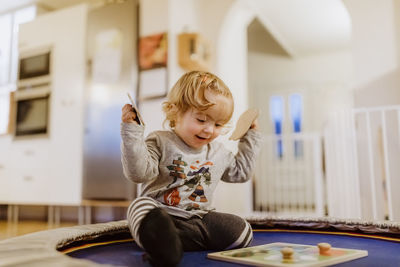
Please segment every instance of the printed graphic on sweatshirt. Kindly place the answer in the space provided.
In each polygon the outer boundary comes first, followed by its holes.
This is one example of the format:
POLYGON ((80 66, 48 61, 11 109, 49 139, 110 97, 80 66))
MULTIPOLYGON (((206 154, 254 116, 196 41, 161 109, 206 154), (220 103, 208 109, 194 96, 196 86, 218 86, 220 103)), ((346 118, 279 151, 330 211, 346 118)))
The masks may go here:
POLYGON ((171 175, 174 179, 167 187, 167 188, 169 187, 176 182, 178 178, 182 179, 186 179, 186 175, 184 172, 184 167, 188 165, 187 164, 186 162, 182 160, 182 156, 180 155, 179 154, 178 159, 174 160, 173 159, 172 165, 167 166, 167 167, 170 171, 170 177, 171 175))
POLYGON ((181 199, 179 192, 177 188, 175 188, 168 191, 164 194, 164 201, 167 205, 172 206, 176 206, 180 203, 181 199))
POLYGON ((209 161, 202 163, 198 160, 190 164, 190 166, 183 160, 181 155, 179 155, 178 158, 173 160, 173 164, 166 167, 170 170, 170 176, 173 176, 173 181, 166 187, 169 187, 174 184, 179 180, 177 179, 182 179, 183 183, 178 187, 168 191, 164 195, 164 201, 167 205, 174 206, 178 205, 181 201, 180 192, 191 192, 188 198, 189 200, 194 201, 185 209, 187 210, 200 209, 199 204, 195 203, 196 202, 204 203, 209 201, 205 195, 205 187, 208 187, 211 183, 211 179, 210 166, 213 166, 213 162, 209 161), (185 171, 186 169, 189 169, 186 174, 185 171))
POLYGON ((209 171, 209 167, 205 167, 207 166, 211 166, 214 164, 211 162, 207 162, 201 165, 199 161, 194 162, 196 163, 190 165, 191 170, 188 172, 187 176, 190 177, 194 177, 192 178, 188 178, 184 185, 188 186, 191 189, 195 188, 194 189, 194 190, 190 196, 189 199, 195 202, 208 202, 208 201, 204 193, 204 188, 202 184, 203 183, 207 185, 210 185, 211 181, 211 175, 209 171))

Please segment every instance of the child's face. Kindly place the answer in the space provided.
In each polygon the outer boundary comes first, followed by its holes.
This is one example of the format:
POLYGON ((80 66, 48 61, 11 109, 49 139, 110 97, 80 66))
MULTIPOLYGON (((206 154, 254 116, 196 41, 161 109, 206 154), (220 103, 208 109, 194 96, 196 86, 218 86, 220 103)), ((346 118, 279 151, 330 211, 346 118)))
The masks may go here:
POLYGON ((224 96, 206 92, 205 97, 216 104, 204 111, 200 111, 196 109, 189 109, 178 117, 175 128, 176 134, 190 147, 198 149, 211 142, 217 137, 219 136, 229 114, 233 104, 231 100, 224 96))

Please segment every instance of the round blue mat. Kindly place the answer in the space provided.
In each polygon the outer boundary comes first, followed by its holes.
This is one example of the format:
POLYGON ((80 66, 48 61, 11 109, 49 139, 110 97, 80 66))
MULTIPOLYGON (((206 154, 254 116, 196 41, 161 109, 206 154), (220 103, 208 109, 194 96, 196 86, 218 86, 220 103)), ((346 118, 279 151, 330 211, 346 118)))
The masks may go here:
MULTIPOLYGON (((335 265, 343 267, 374 266, 400 266, 400 239, 387 240, 375 238, 370 236, 348 235, 341 233, 327 232, 313 233, 309 231, 303 231, 299 230, 293 231, 281 230, 283 231, 271 230, 256 230, 254 233, 254 239, 250 246, 253 246, 276 242, 284 242, 300 244, 315 245, 321 242, 325 242, 329 243, 334 247, 353 249, 368 250, 368 256, 363 258, 335 265)), ((123 241, 112 243, 95 245, 91 247, 79 249, 66 254, 72 257, 83 258, 99 263, 126 266, 150 266, 149 262, 143 261, 143 256, 144 252, 132 241, 123 241)), ((244 266, 242 265, 208 259, 206 254, 213 251, 199 251, 197 252, 185 252, 182 260, 179 266, 244 266)))

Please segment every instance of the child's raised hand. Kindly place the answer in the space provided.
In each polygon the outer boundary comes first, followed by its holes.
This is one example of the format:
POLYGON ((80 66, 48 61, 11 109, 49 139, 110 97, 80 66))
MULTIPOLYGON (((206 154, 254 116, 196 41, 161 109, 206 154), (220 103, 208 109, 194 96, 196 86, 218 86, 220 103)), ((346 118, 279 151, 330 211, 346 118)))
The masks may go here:
POLYGON ((259 125, 257 117, 252 123, 250 127, 250 129, 258 130, 259 129, 259 125))
POLYGON ((122 122, 127 123, 134 123, 138 124, 136 120, 136 114, 131 104, 125 104, 122 109, 122 114, 121 118, 122 122))
POLYGON ((257 130, 258 128, 258 122, 259 110, 257 109, 249 109, 243 113, 242 114, 239 118, 237 122, 236 127, 234 131, 229 139, 232 140, 238 140, 244 136, 247 132, 249 129, 253 129, 257 130))

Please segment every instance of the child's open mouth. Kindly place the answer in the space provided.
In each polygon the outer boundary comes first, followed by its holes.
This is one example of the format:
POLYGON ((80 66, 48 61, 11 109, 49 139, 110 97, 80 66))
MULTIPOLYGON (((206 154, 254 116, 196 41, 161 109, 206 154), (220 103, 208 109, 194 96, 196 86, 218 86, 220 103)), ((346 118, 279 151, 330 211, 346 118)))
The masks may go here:
POLYGON ((199 137, 201 136, 196 135, 196 137, 202 140, 206 140, 208 138, 199 137))

